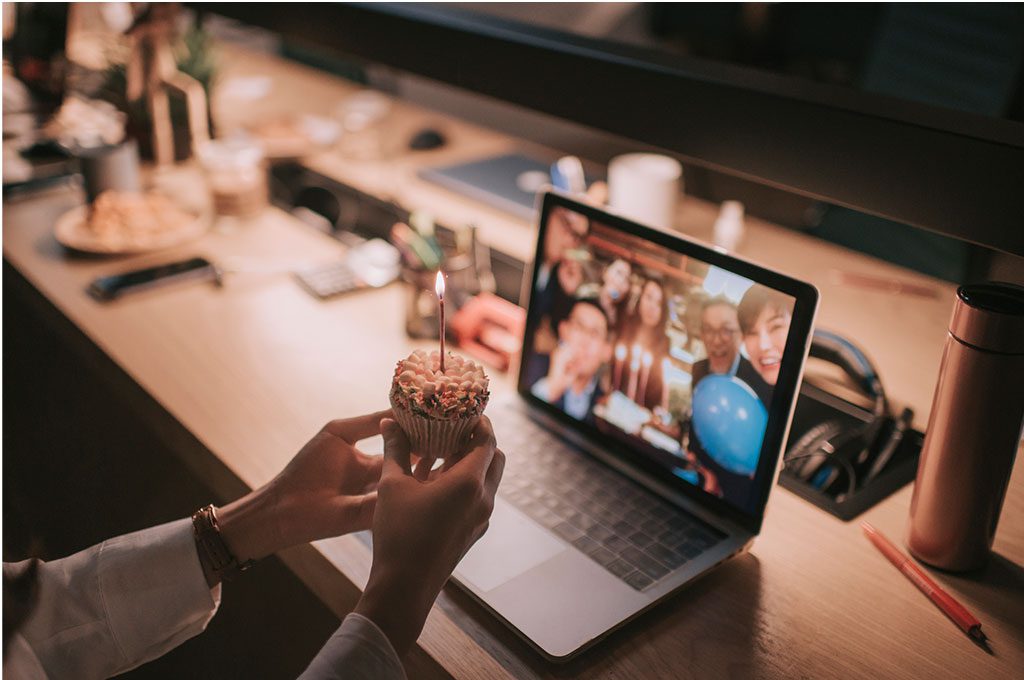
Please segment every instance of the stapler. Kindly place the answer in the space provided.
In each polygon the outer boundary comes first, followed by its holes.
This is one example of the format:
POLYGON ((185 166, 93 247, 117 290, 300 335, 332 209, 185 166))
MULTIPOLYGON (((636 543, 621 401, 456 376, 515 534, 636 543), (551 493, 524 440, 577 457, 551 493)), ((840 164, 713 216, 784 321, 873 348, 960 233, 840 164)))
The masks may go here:
POLYGON ((525 329, 525 310, 491 293, 483 292, 472 298, 460 309, 451 321, 451 328, 459 345, 466 353, 492 365, 503 371, 507 371, 520 350, 525 329))

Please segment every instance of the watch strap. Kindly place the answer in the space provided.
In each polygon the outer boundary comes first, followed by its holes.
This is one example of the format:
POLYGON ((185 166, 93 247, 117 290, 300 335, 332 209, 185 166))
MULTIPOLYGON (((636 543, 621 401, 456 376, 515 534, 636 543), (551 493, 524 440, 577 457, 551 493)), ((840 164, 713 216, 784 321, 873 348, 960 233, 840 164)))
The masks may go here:
POLYGON ((192 516, 194 538, 200 557, 214 573, 222 580, 230 581, 240 573, 252 567, 255 561, 251 559, 240 563, 231 552, 222 537, 214 506, 210 504, 197 510, 192 516))

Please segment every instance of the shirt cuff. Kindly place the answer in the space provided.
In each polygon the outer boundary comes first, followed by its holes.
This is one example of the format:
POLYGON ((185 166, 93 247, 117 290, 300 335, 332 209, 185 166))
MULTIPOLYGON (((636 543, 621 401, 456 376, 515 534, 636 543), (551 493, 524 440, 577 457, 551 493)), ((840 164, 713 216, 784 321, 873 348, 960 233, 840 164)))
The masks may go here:
POLYGON ((369 619, 357 613, 350 613, 344 620, 339 628, 327 642, 300 677, 301 680, 404 680, 406 676, 402 665, 391 643, 378 626, 369 619))
POLYGON ((211 589, 206 581, 195 544, 191 519, 182 519, 177 521, 111 539, 101 545, 98 563, 98 583, 111 633, 126 662, 120 671, 127 670, 162 655, 182 642, 202 632, 219 607, 221 590, 219 584, 211 589))

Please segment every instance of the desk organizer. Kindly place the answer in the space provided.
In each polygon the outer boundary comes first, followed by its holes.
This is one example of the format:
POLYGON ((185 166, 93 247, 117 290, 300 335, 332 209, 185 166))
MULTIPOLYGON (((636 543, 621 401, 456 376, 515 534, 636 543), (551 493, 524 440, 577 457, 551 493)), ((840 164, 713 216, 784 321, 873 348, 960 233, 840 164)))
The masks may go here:
MULTIPOLYGON (((344 242, 349 231, 363 238, 382 238, 389 241, 392 225, 396 222, 408 222, 410 215, 408 208, 368 194, 310 169, 293 160, 273 163, 270 170, 270 201, 288 213, 302 207, 323 217, 333 236, 344 242)), ((515 304, 519 302, 525 264, 514 257, 494 248, 489 248, 490 264, 495 279, 497 295, 515 304)), ((455 239, 452 229, 440 224, 436 228, 436 236, 442 248, 454 247, 455 239)))
MULTIPOLYGON (((837 517, 845 521, 851 520, 915 479, 924 434, 909 428, 889 464, 878 475, 863 486, 855 487, 854 493, 839 497, 819 490, 784 468, 777 483, 798 496, 837 517)), ((851 427, 870 421, 870 414, 867 410, 805 382, 801 388, 794 415, 789 440, 790 447, 813 427, 828 420, 837 419, 851 427)))

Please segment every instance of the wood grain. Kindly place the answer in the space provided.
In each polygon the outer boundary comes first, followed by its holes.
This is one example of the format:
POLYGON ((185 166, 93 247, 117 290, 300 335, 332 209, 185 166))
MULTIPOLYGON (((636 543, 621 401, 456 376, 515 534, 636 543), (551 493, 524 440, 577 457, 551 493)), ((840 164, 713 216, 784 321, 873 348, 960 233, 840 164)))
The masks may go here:
MULTIPOLYGON (((265 483, 326 420, 385 407, 392 363, 419 345, 404 338, 402 289, 398 285, 322 303, 309 296, 285 273, 289 266, 338 258, 343 247, 272 208, 252 223, 213 231, 196 243, 153 256, 111 260, 70 256, 53 239, 52 226, 59 215, 82 200, 76 193, 67 191, 4 206, 3 256, 61 313, 153 398, 195 441, 187 462, 211 477, 211 485, 227 497, 265 483), (197 252, 219 261, 240 257, 282 271, 229 275, 223 290, 202 284, 168 289, 102 306, 85 295, 91 278, 197 252)), ((990 657, 974 646, 862 538, 857 527, 832 518, 781 489, 774 490, 763 533, 750 552, 710 574, 565 666, 549 664, 453 585, 445 589, 431 614, 417 648, 458 678, 792 677, 981 678, 1010 677, 1024 668, 1024 485, 1018 456, 989 568, 972 576, 934 575, 982 620, 996 654, 990 657)), ((926 422, 953 293, 950 285, 751 219, 742 254, 816 283, 823 293, 819 325, 844 332, 868 348, 895 399, 916 408, 918 428, 926 422), (836 268, 905 280, 937 289, 935 300, 836 286, 829 275, 836 268)), ((411 201, 451 220, 471 220, 487 227, 495 245, 515 254, 533 252, 533 227, 414 179, 415 166, 436 157, 426 156, 361 169, 327 153, 312 162, 360 189, 411 201)), ((287 551, 283 559, 340 616, 349 610, 368 574, 370 554, 364 543, 351 535, 287 551)), ((257 57, 230 65, 237 73, 270 72, 289 86, 274 92, 274 113, 309 107, 326 111, 351 87, 300 67, 257 57)), ((513 147, 513 141, 446 119, 444 128, 454 142, 445 158, 513 147)), ((864 516, 896 541, 903 538, 911 491, 907 487, 864 516)), ((693 236, 708 237, 716 208, 689 197, 681 205, 678 226, 693 236)), ((495 376, 495 392, 512 389, 507 379, 495 376)), ((411 109, 408 116, 431 116, 411 109)))

